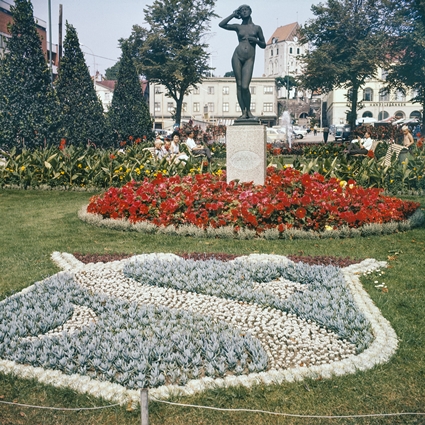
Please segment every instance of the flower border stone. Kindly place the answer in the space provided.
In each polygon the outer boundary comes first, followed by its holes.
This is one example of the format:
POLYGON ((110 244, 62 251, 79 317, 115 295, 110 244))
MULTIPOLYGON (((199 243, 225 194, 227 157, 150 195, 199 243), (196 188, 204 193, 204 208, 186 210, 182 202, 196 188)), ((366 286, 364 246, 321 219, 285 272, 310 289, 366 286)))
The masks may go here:
MULTIPOLYGON (((382 315, 360 283, 358 275, 385 267, 387 262, 380 262, 373 259, 366 259, 360 263, 349 266, 342 269, 344 279, 348 286, 357 305, 370 324, 374 338, 373 342, 360 354, 353 354, 343 359, 332 363, 286 369, 271 369, 265 372, 253 373, 247 375, 229 376, 214 379, 209 377, 190 380, 185 386, 169 385, 150 389, 150 395, 158 399, 165 399, 173 395, 189 395, 211 388, 242 385, 248 387, 257 384, 268 384, 298 381, 308 378, 318 379, 323 378, 327 379, 358 371, 364 371, 372 368, 376 365, 387 362, 396 351, 398 343, 396 334, 389 323, 382 315)), ((129 390, 121 385, 108 382, 102 382, 87 376, 75 375, 68 375, 56 370, 47 370, 40 367, 34 367, 7 360, 0 360, 0 371, 4 373, 11 373, 22 378, 36 379, 43 383, 59 387, 66 387, 114 402, 123 404, 131 402, 136 404, 139 400, 139 391, 129 390)), ((121 271, 128 260, 115 261, 108 263, 85 264, 79 261, 71 254, 55 252, 51 255, 53 260, 64 272, 59 273, 89 271, 105 269, 121 271)), ((286 257, 273 255, 260 254, 243 257, 237 261, 271 262, 276 261, 290 261, 286 257)), ((145 257, 171 258, 174 254, 149 254, 145 257)), ((31 286, 24 289, 20 294, 31 291, 31 286)))

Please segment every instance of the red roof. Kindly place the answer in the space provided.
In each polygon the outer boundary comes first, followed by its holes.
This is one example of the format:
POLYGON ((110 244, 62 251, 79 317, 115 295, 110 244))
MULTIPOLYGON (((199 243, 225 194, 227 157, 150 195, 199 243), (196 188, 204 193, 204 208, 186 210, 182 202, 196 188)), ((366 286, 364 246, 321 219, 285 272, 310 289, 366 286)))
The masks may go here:
POLYGON ((96 81, 96 85, 97 84, 101 86, 105 86, 104 87, 108 88, 113 91, 115 87, 117 81, 115 80, 104 80, 100 81, 96 81))
POLYGON ((283 26, 278 27, 274 32, 268 41, 267 44, 272 44, 275 38, 277 42, 288 41, 293 41, 293 37, 296 36, 298 31, 299 26, 300 25, 296 22, 283 26))

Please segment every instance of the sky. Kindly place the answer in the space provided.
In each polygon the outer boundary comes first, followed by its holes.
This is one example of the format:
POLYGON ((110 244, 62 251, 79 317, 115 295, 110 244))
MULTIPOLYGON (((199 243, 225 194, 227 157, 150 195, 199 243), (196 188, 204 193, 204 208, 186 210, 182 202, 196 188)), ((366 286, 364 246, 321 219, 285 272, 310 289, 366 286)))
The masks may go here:
MULTIPOLYGON (((153 0, 50 0, 51 6, 52 44, 58 44, 59 5, 62 4, 63 12, 63 39, 65 35, 65 25, 66 21, 74 26, 77 32, 82 50, 85 54, 86 62, 92 76, 94 69, 104 75, 106 69, 114 65, 122 54, 117 41, 121 38, 127 38, 131 35, 132 26, 136 24, 148 27, 144 19, 143 9, 153 4, 153 0)), ((281 0, 253 0, 248 3, 252 9, 252 18, 254 23, 261 26, 266 40, 270 38, 277 27, 296 22, 304 25, 308 19, 312 19, 311 4, 318 4, 320 0, 299 0, 295 1, 281 0)), ((211 20, 211 27, 204 41, 209 45, 208 51, 211 56, 210 66, 214 67, 213 76, 222 76, 227 72, 232 70, 231 63, 231 57, 237 44, 237 38, 236 33, 222 29, 218 25, 221 20, 228 16, 242 4, 243 0, 216 0, 215 13, 220 16, 211 20)), ((47 36, 49 40, 49 0, 32 0, 34 16, 45 21, 47 25, 47 36)), ((254 70, 254 77, 262 77, 264 70, 264 51, 257 46, 256 58, 254 70)), ((14 0, 4 0, 12 5, 14 0)))

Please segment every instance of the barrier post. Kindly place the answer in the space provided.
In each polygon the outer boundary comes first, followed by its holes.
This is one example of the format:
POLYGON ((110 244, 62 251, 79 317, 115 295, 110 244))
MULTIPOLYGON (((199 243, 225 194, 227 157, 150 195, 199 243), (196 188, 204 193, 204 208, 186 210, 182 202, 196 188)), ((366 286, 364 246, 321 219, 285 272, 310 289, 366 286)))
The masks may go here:
POLYGON ((148 401, 148 388, 144 388, 140 390, 140 397, 141 417, 141 425, 149 425, 148 401))

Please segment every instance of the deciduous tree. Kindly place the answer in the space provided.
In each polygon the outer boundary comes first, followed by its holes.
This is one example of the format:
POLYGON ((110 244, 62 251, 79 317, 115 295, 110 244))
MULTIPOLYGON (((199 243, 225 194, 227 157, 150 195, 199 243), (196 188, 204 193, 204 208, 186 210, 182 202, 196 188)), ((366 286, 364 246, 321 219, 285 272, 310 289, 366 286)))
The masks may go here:
POLYGON ((15 5, 10 8, 12 14, 13 22, 8 29, 11 35, 7 42, 7 51, 0 63, 0 144, 7 148, 14 146, 31 148, 45 146, 55 140, 57 105, 55 95, 52 87, 50 73, 42 49, 41 39, 37 31, 34 19, 32 5, 29 0, 16 0, 15 5))
POLYGON ((105 119, 102 104, 96 93, 95 88, 81 50, 76 30, 72 25, 66 22, 66 34, 64 42, 64 55, 60 61, 59 76, 56 85, 57 93, 60 104, 60 134, 61 138, 66 138, 69 143, 76 145, 86 145, 93 142, 96 146, 104 145, 105 129, 105 119))
POLYGON ((216 16, 213 10, 216 0, 165 0, 156 2, 144 9, 146 22, 151 26, 147 30, 135 24, 129 41, 133 48, 140 71, 152 82, 157 82, 165 86, 167 90, 166 96, 171 98, 176 102, 175 121, 180 126, 183 101, 185 95, 203 79, 211 69, 208 64, 209 55, 206 50, 208 46, 203 40, 210 25, 210 19, 216 16))
POLYGON ((406 93, 410 87, 413 91, 413 97, 410 95, 410 100, 414 103, 419 103, 422 107, 422 125, 425 129, 425 117, 424 113, 425 109, 425 2, 420 0, 411 0, 397 1, 391 0, 389 4, 389 8, 393 15, 392 25, 395 36, 391 45, 392 57, 392 64, 389 70, 387 78, 387 88, 399 90, 406 93))
POLYGON ((301 28, 301 42, 310 44, 311 48, 303 57, 305 68, 304 74, 300 79, 300 83, 303 88, 314 90, 320 89, 325 92, 338 88, 346 88, 349 110, 347 114, 348 121, 353 128, 355 126, 357 111, 362 105, 358 100, 359 89, 364 85, 366 79, 375 75, 378 67, 386 64, 388 59, 388 36, 386 31, 385 8, 380 0, 328 0, 326 4, 313 5, 311 9, 315 17, 301 28))

